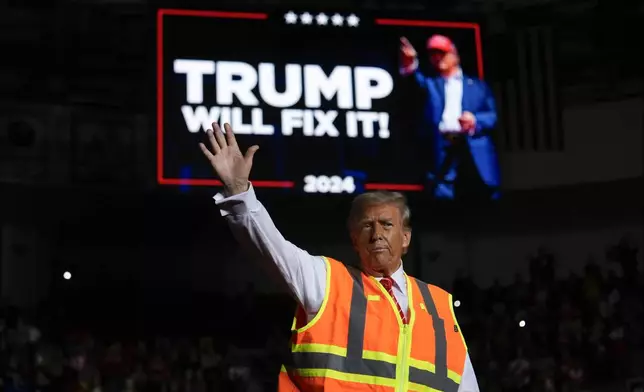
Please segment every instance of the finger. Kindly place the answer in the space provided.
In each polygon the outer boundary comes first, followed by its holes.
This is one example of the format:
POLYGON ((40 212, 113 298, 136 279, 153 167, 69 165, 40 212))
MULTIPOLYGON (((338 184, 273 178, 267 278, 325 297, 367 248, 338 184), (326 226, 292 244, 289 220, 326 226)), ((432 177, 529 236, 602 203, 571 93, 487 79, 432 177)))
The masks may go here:
POLYGON ((252 165, 253 161, 254 154, 256 153, 260 146, 254 145, 250 147, 249 147, 244 156, 244 159, 247 165, 252 165))
POLYGON ((403 36, 403 37, 400 38, 400 41, 404 48, 405 47, 410 47, 411 45, 407 38, 403 36))
POLYGON ((228 145, 224 136, 223 132, 219 126, 218 124, 213 124, 213 133, 217 143, 221 149, 225 148, 228 145))
POLYGON ((215 157, 214 156, 203 143, 199 143, 199 146, 204 155, 207 159, 211 160, 215 157))
POLYGON ((215 138, 214 133, 215 132, 211 129, 210 128, 207 132, 208 138, 212 148, 215 155, 219 153, 220 153, 221 149, 218 143, 215 138))
POLYGON ((237 144, 235 136, 230 124, 226 123, 224 126, 226 136, 227 144, 230 146, 237 146, 237 144))

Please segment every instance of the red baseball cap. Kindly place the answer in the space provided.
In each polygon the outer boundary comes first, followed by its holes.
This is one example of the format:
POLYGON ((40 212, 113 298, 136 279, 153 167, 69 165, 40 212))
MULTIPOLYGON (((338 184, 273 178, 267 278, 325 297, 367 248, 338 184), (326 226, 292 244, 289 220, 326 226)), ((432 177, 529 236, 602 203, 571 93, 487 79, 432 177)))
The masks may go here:
POLYGON ((456 53, 457 50, 454 44, 448 37, 441 35, 432 35, 427 41, 427 50, 439 50, 445 52, 449 52, 456 53))

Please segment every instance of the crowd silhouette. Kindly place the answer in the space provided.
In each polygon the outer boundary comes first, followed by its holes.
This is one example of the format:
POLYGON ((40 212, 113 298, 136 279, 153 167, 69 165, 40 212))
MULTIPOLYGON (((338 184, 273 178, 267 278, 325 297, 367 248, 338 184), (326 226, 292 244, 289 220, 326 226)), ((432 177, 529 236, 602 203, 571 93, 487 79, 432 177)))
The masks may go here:
MULTIPOLYGON (((238 298, 221 299, 222 303, 234 304, 223 311, 213 308, 212 327, 191 328, 197 325, 184 314, 174 314, 169 310, 166 318, 150 319, 144 329, 128 314, 104 309, 103 319, 96 319, 97 312, 70 309, 52 302, 35 312, 23 312, 11 307, 3 307, 0 355, 1 382, 5 391, 144 392, 266 391, 275 389, 277 372, 287 346, 289 321, 295 303, 288 297, 255 295, 250 289, 238 298), (173 318, 182 327, 171 332, 167 327, 173 318), (230 322, 221 314, 232 314, 230 322)), ((512 284, 503 286, 497 282, 489 288, 479 289, 466 274, 459 274, 451 288, 457 303, 455 308, 464 332, 482 391, 531 391, 556 392, 625 390, 627 383, 642 376, 644 365, 644 278, 637 265, 638 249, 625 240, 609 249, 605 261, 589 260, 583 273, 557 278, 557 257, 543 247, 529 262, 529 277, 517 276, 512 284)), ((209 300, 198 304, 206 314, 209 300)), ((109 300, 117 304, 116 296, 109 300)))

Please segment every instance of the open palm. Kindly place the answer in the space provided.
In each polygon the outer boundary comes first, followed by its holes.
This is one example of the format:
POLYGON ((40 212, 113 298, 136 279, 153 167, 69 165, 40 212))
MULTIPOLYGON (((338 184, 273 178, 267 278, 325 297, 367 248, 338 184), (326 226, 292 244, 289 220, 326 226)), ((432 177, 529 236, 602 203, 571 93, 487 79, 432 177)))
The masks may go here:
POLYGON ((413 46, 406 37, 401 37, 400 40, 400 51, 402 55, 406 60, 410 61, 414 60, 417 56, 417 52, 413 46))
POLYGON ((249 148, 244 155, 241 152, 233 132, 229 124, 224 124, 225 135, 217 123, 213 123, 212 128, 207 131, 208 136, 212 150, 212 153, 202 142, 199 145, 203 153, 210 162, 217 175, 224 185, 226 193, 230 195, 238 194, 244 192, 248 189, 249 181, 249 176, 252 166, 254 153, 260 148, 255 145, 249 148))

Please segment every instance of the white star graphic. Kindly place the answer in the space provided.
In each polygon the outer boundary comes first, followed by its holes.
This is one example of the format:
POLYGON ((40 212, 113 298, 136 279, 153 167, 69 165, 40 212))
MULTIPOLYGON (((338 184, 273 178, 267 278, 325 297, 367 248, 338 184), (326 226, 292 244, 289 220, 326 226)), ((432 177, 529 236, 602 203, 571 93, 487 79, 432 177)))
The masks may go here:
POLYGON ((344 18, 340 15, 336 13, 331 18, 331 20, 334 26, 340 26, 343 24, 344 18))
POLYGON ((306 12, 305 11, 300 17, 302 24, 308 25, 312 23, 313 19, 313 17, 310 13, 306 12))
POLYGON ((346 19, 348 25, 352 27, 357 27, 359 24, 360 20, 361 19, 354 14, 350 14, 346 19))
POLYGON ((285 22, 288 24, 293 24, 297 23, 297 15, 292 11, 288 11, 284 16, 285 22))
POLYGON ((316 16, 316 21, 318 25, 327 25, 329 19, 327 15, 323 13, 321 13, 316 16))

